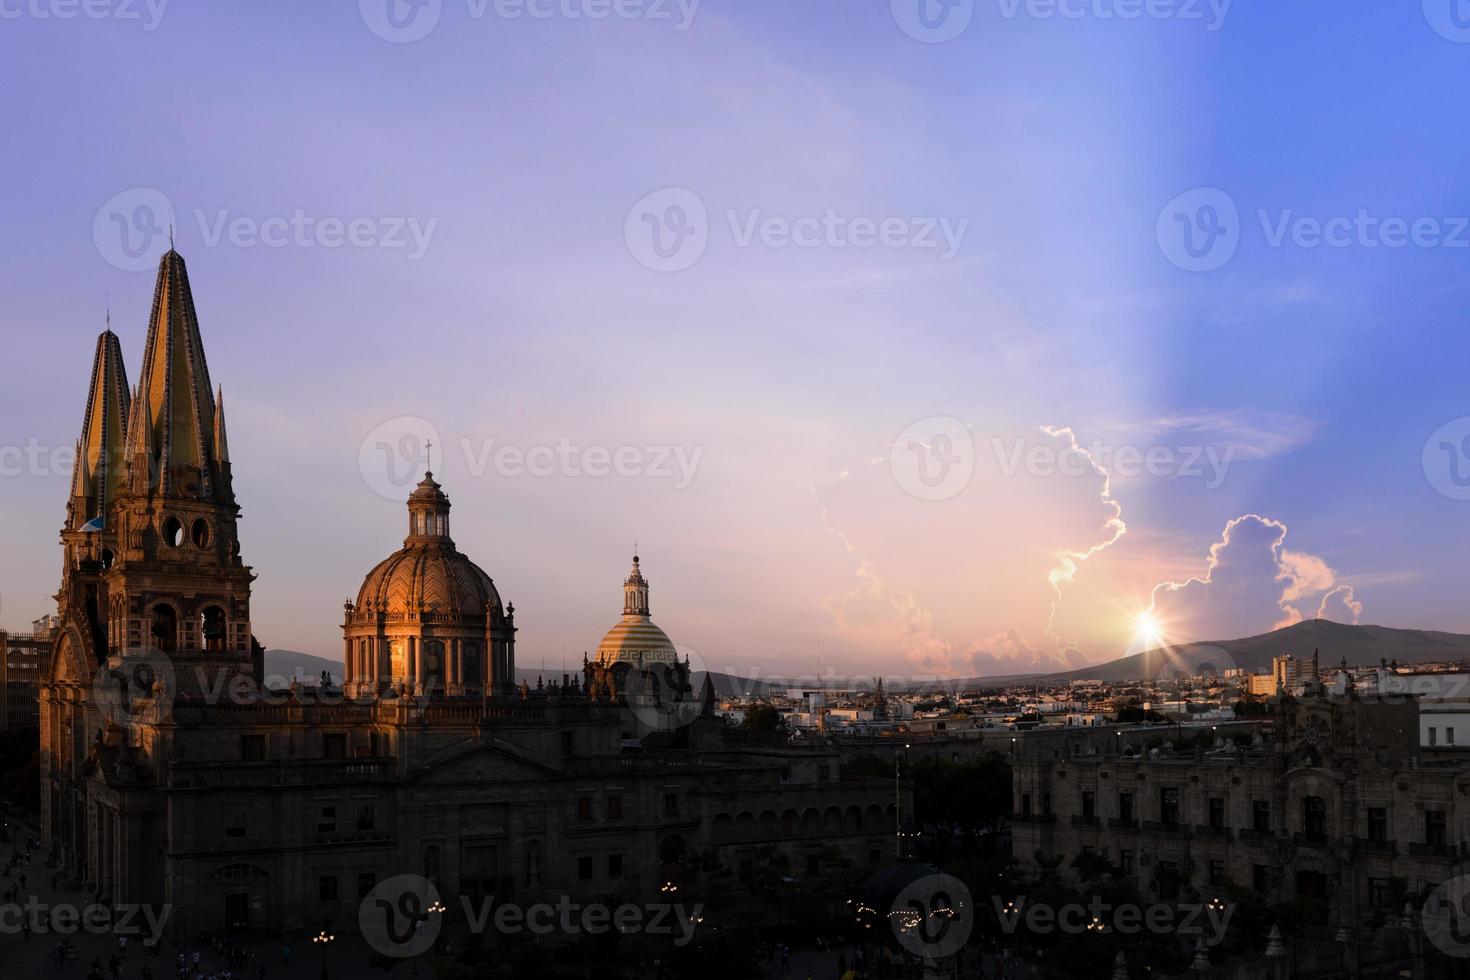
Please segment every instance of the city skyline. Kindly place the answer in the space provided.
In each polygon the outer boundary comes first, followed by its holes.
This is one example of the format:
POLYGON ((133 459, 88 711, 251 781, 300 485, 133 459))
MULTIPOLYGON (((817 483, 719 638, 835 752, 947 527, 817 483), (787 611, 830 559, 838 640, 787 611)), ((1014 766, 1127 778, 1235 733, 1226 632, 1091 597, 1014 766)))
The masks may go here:
POLYGON ((1106 661, 1160 640, 1232 639, 1301 617, 1470 632, 1461 604, 1466 417, 1460 222, 1470 203, 1443 171, 1465 137, 1430 121, 1449 97, 1373 98, 1415 89, 1416 72, 1462 72, 1470 54, 1414 7, 1347 18, 1229 8, 1225 21, 1054 19, 979 5, 965 32, 942 44, 911 36, 888 9, 701 4, 692 21, 474 18, 452 4, 425 38, 397 44, 356 11, 164 10, 156 25, 16 18, 15 75, 37 77, 63 46, 87 62, 39 96, 71 110, 63 129, 39 111, 15 122, 17 161, 34 190, 14 203, 0 319, 24 370, 2 392, 10 560, 0 572, 0 622, 14 629, 51 610, 61 512, 94 342, 108 315, 136 382, 155 265, 171 233, 189 262, 205 341, 229 407, 244 560, 256 569, 255 619, 262 642, 340 660, 339 604, 402 538, 401 511, 427 438, 454 512, 457 543, 519 608, 523 664, 574 662, 616 618, 627 557, 638 540, 662 626, 716 670, 826 661, 855 672, 999 674, 1106 661), (243 79, 263 89, 280 112, 213 115, 243 79), (185 147, 158 137, 172 117, 198 119, 185 147), (683 80, 678 91, 635 72, 653 57, 683 80), (1250 112, 1268 92, 1309 119, 1250 112), (524 87, 534 64, 559 66, 543 88, 524 87), (1066 55, 1069 67, 1041 74, 1027 58, 1066 55), (1168 234, 1179 216, 1193 221, 1189 247, 1168 234), (627 117, 628 103, 661 105, 655 119, 627 117), (462 84, 471 65, 486 72, 484 91, 462 84), (112 45, 121 33, 163 58, 112 45), (1212 114, 1213 130, 1167 123, 1212 114))

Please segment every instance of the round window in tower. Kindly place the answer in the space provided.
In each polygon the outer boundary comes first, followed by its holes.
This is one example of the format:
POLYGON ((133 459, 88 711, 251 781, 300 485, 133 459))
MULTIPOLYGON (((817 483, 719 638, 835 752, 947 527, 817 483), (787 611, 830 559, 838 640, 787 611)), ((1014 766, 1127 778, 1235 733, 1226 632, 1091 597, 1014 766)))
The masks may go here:
POLYGON ((171 516, 164 521, 162 528, 163 541, 170 547, 176 548, 180 545, 182 537, 182 525, 178 518, 171 516))
POLYGON ((203 549, 207 547, 210 541, 210 528, 208 522, 203 518, 198 518, 193 523, 191 529, 191 540, 196 548, 203 549))

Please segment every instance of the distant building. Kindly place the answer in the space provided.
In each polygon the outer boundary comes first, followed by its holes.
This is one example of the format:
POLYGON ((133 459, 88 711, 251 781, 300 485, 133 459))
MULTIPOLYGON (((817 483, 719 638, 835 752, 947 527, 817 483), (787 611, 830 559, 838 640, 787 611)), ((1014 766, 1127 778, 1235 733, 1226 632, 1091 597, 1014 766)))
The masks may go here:
POLYGON ((1452 877, 1470 853, 1470 774, 1462 764, 1420 750, 1419 707, 1415 698, 1383 699, 1346 685, 1334 693, 1313 682, 1300 696, 1273 700, 1270 724, 1246 744, 1194 737, 1186 750, 1180 741, 1188 732, 1155 731, 1144 738, 1126 729, 1082 752, 1020 756, 1014 760, 1014 852, 1023 862, 1059 858, 1065 875, 1072 859, 1087 851, 1108 857, 1147 894, 1162 899, 1219 897, 1231 885, 1252 891, 1263 905, 1294 902, 1307 925, 1368 940, 1376 931, 1399 921, 1405 899, 1452 877))
POLYGON ((0 630, 0 730, 35 729, 39 724, 38 690, 43 678, 50 646, 49 632, 24 634, 11 634, 0 630))

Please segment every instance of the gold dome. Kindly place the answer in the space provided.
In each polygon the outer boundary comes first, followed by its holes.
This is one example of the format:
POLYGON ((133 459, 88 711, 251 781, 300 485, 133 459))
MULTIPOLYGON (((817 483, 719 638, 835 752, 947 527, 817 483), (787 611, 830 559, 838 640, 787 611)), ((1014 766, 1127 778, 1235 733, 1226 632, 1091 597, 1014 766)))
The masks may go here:
POLYGON ((467 557, 452 548, 405 547, 377 565, 366 577, 358 595, 356 606, 361 611, 386 612, 389 616, 416 614, 420 608, 428 612, 461 613, 468 618, 483 619, 488 605, 499 611, 500 598, 489 576, 467 557))
POLYGON ((501 612, 501 599, 489 575, 456 548, 449 534, 449 500, 429 473, 409 497, 410 526, 404 547, 373 568, 365 578, 356 603, 358 614, 385 613, 389 616, 416 616, 420 611, 461 616, 482 621, 488 611, 501 612))
POLYGON ((636 663, 641 659, 646 664, 676 662, 678 658, 672 640, 650 620, 648 602, 649 584, 641 575, 638 556, 634 555, 631 572, 624 584, 625 600, 623 618, 607 632, 598 646, 596 660, 603 665, 621 662, 636 663))

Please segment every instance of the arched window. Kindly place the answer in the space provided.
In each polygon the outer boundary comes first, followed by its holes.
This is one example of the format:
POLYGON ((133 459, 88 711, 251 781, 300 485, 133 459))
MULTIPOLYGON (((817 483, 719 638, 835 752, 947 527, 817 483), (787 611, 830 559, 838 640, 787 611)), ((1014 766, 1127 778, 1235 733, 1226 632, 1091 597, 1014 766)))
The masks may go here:
POLYGON ((437 884, 440 872, 440 852, 438 847, 431 846, 424 851, 424 876, 437 884))
POLYGON ((218 606, 211 605, 202 610, 200 627, 203 640, 204 650, 211 652, 222 652, 226 649, 227 627, 226 617, 223 610, 218 606))
POLYGON ((173 607, 166 604, 159 604, 153 608, 153 623, 151 631, 154 646, 163 653, 172 653, 177 651, 178 637, 178 616, 173 607))

